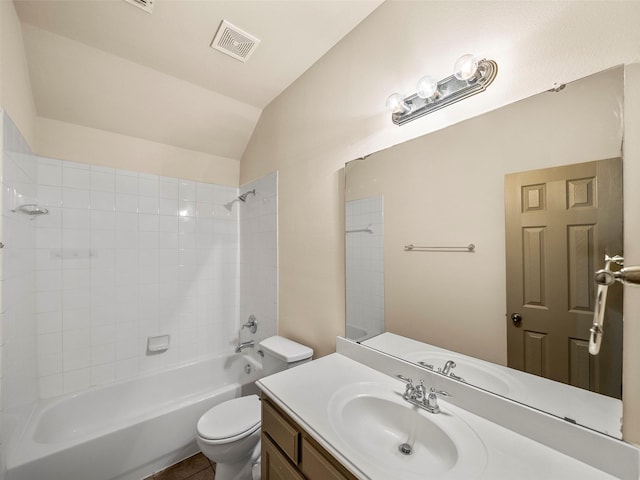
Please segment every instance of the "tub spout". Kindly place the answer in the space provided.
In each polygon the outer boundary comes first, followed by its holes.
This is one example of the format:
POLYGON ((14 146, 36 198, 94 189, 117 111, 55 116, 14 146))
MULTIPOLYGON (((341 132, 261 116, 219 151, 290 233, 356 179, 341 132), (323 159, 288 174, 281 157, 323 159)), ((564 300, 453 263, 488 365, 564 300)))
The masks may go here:
POLYGON ((235 353, 241 353, 244 349, 249 348, 254 348, 254 344, 255 344, 254 340, 250 340, 250 341, 240 343, 235 349, 235 353))

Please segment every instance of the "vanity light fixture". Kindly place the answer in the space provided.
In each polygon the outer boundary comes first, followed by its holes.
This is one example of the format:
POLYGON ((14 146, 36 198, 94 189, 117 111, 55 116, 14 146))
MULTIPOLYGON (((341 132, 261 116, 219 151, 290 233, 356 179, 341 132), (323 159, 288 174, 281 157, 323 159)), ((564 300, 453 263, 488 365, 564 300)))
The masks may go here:
POLYGON ((387 98, 387 106, 392 112, 392 121, 397 125, 401 125, 483 91, 492 83, 498 73, 498 67, 496 61, 484 59, 479 60, 474 55, 466 54, 459 58, 454 64, 454 74, 439 81, 431 76, 424 76, 418 81, 415 93, 405 98, 400 93, 394 93, 387 98))

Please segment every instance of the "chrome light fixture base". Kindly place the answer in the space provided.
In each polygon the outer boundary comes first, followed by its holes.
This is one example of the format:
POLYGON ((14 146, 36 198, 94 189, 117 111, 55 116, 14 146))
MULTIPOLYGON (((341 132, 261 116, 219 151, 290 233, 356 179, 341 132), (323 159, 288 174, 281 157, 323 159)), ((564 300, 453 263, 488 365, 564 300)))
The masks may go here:
POLYGON ((406 107, 404 110, 392 113, 392 120, 394 124, 401 125, 433 112, 464 99, 482 92, 491 84, 497 75, 498 67, 496 61, 484 59, 478 62, 478 68, 475 76, 468 80, 461 80, 452 75, 441 80, 437 84, 437 91, 433 98, 422 98, 416 93, 404 99, 404 103, 406 107))

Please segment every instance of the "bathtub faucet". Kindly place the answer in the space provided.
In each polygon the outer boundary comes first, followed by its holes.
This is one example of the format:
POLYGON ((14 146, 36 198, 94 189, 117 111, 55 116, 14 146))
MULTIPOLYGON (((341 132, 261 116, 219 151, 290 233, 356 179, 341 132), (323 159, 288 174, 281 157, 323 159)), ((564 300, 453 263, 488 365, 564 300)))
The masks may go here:
POLYGON ((255 344, 254 340, 248 340, 250 341, 242 342, 236 347, 235 352, 236 353, 241 353, 244 349, 249 348, 254 348, 254 344, 255 344))

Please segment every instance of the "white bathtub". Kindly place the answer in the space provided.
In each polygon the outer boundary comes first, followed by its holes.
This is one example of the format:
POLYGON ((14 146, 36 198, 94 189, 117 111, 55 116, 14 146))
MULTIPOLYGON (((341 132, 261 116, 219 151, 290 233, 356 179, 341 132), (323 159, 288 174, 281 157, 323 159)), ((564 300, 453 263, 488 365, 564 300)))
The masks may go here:
POLYGON ((8 449, 7 460, 7 480, 139 480, 198 451, 195 441, 195 426, 200 416, 214 405, 241 395, 256 392, 253 382, 260 376, 261 366, 245 354, 216 357, 170 370, 104 386, 42 402, 34 411, 22 433, 8 449), (250 373, 245 372, 246 365, 250 365, 250 373))

